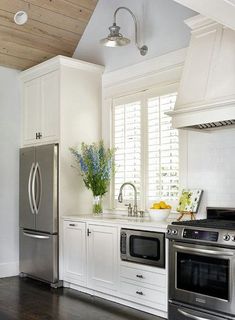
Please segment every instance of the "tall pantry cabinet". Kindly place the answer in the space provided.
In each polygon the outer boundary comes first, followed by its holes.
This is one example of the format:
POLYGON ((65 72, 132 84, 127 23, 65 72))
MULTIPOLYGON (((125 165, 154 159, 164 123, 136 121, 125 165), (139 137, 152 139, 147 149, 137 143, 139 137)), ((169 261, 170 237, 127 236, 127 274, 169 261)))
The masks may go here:
POLYGON ((101 91, 102 93, 101 80, 103 67, 82 61, 61 56, 58 56, 22 72, 20 76, 22 97, 22 132, 21 147, 26 147, 51 143, 59 143, 59 210, 60 216, 91 213, 92 199, 91 193, 87 191, 82 180, 74 166, 75 164, 70 152, 68 148, 80 145, 81 142, 90 143, 97 141, 101 138, 101 91))

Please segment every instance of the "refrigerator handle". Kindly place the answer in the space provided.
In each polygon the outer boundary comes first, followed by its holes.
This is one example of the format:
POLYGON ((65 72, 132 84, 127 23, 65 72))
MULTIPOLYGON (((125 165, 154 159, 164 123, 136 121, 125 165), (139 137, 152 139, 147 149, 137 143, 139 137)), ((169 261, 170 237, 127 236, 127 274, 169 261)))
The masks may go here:
POLYGON ((32 200, 35 211, 35 214, 39 213, 38 212, 38 210, 36 202, 35 186, 36 175, 38 166, 38 163, 36 163, 36 165, 34 169, 34 172, 32 178, 32 200))
POLYGON ((31 184, 32 180, 32 177, 35 164, 33 163, 32 163, 29 175, 28 184, 28 195, 29 203, 31 211, 32 214, 36 213, 34 211, 32 199, 32 188, 31 190, 32 182, 31 184))
POLYGON ((37 210, 36 214, 38 214, 40 206, 42 195, 42 178, 41 171, 39 163, 37 163, 37 168, 38 174, 37 179, 39 179, 38 183, 39 187, 39 190, 36 191, 39 193, 38 196, 38 201, 37 210))
POLYGON ((35 234, 24 232, 23 233, 24 235, 28 237, 39 239, 48 239, 51 237, 44 235, 46 236, 42 235, 35 234))

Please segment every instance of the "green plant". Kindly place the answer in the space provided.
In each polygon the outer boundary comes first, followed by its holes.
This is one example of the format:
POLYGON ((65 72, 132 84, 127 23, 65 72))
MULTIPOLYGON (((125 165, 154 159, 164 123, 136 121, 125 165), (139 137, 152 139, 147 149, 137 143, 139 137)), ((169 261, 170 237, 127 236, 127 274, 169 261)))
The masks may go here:
POLYGON ((105 148, 102 140, 97 143, 89 144, 82 143, 80 149, 76 148, 70 148, 70 150, 78 164, 79 171, 87 188, 91 190, 94 196, 102 196, 108 191, 108 187, 111 179, 112 173, 114 170, 114 149, 105 148))

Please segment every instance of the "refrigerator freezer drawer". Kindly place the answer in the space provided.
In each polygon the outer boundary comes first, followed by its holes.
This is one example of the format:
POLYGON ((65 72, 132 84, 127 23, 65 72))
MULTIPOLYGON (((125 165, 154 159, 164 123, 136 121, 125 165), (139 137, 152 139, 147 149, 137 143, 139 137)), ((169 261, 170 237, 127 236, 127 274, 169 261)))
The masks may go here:
POLYGON ((24 229, 20 229, 20 272, 24 273, 28 275, 36 278, 50 283, 54 283, 58 282, 58 235, 53 235, 31 231, 24 229))

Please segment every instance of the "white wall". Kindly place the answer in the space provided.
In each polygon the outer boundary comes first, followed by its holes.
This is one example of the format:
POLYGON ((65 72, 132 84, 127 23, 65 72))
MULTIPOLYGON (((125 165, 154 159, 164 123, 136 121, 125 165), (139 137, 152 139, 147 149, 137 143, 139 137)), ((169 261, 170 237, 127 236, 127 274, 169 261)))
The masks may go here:
POLYGON ((209 133, 188 132, 188 168, 186 171, 188 183, 188 187, 193 188, 202 188, 204 192, 200 208, 199 217, 205 217, 206 207, 207 206, 235 207, 235 129, 231 129, 219 130, 209 133))
POLYGON ((20 139, 20 111, 19 90, 18 71, 11 69, 0 67, 0 148, 1 152, 0 161, 0 277, 15 275, 18 273, 18 248, 19 244, 18 237, 18 178, 19 174, 18 169, 18 151, 20 139))
POLYGON ((176 3, 172 0, 99 0, 93 15, 74 53, 74 57, 83 60, 104 65, 107 71, 111 71, 156 57, 181 48, 188 46, 190 35, 189 28, 182 22, 187 18, 196 14, 196 13, 176 3), (134 36, 134 25, 131 17, 129 13, 125 11, 119 11, 117 18, 117 23, 121 28, 120 32, 132 40, 132 44, 128 46, 116 48, 110 48, 104 47, 99 44, 99 40, 108 35, 108 28, 113 22, 113 13, 118 6, 125 6, 131 9, 137 17, 141 28, 141 38, 149 48, 148 54, 144 57, 140 55, 133 42, 134 36))

